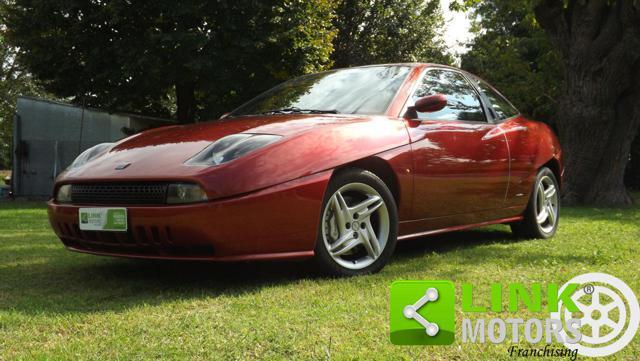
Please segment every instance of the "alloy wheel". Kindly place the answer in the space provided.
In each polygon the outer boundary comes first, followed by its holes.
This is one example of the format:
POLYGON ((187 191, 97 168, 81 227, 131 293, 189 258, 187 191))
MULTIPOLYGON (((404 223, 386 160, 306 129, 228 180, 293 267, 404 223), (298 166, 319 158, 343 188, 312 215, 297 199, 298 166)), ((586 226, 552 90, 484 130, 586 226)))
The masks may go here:
POLYGON ((541 229, 546 233, 552 232, 556 224, 558 217, 558 193, 554 181, 550 177, 545 175, 546 176, 541 177, 537 185, 536 218, 537 222, 541 229))
POLYGON ((356 270, 365 268, 375 262, 380 256, 384 250, 389 238, 390 222, 389 212, 382 196, 372 187, 363 183, 348 183, 337 190, 328 200, 323 211, 322 234, 324 245, 332 259, 343 267, 356 270))

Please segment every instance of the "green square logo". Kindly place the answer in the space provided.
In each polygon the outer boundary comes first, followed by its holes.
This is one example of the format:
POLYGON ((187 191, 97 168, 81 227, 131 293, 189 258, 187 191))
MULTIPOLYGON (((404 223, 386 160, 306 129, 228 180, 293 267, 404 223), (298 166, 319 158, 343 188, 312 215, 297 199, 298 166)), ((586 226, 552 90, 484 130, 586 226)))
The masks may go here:
POLYGON ((396 345, 448 345, 454 343, 455 333, 455 286, 449 281, 395 281, 391 286, 390 309, 390 341, 396 345))
POLYGON ((107 213, 106 224, 104 225, 104 229, 113 230, 123 230, 123 231, 127 229, 127 223, 126 210, 124 209, 114 208, 112 209, 107 209, 107 213))

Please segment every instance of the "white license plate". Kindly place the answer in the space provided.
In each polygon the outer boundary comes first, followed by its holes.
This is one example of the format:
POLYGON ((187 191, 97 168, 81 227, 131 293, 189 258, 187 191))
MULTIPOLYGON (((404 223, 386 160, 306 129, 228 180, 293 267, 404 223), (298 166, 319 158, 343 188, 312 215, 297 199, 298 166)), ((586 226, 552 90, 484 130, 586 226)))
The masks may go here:
POLYGON ((94 231, 110 231, 123 232, 127 231, 127 208, 80 208, 78 213, 79 217, 79 227, 81 230, 94 231))

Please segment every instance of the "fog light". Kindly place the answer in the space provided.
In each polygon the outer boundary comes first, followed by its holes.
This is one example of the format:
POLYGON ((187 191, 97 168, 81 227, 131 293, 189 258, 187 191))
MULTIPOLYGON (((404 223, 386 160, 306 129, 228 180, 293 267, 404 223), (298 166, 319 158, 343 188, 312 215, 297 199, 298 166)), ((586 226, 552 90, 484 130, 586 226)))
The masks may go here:
POLYGON ((55 200, 60 203, 69 203, 72 201, 71 196, 71 185, 67 184, 68 185, 63 185, 59 187, 57 192, 56 195, 55 200))
POLYGON ((177 204, 190 203, 203 202, 208 200, 207 196, 203 189, 199 186, 195 184, 178 183, 176 184, 170 184, 168 188, 167 195, 167 200, 166 200, 168 204, 177 204))

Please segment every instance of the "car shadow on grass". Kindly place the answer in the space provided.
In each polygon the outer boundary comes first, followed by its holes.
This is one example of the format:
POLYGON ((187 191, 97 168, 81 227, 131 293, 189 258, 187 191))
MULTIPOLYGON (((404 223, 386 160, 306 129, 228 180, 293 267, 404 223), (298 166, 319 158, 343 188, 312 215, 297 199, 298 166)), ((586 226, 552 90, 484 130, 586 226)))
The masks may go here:
MULTIPOLYGON (((23 249, 17 262, 0 267, 0 310, 11 310, 28 314, 52 313, 57 314, 121 311, 141 305, 153 305, 180 300, 230 296, 231 297, 257 292, 266 287, 288 287, 295 293, 295 287, 289 287, 300 282, 333 282, 317 272, 312 262, 304 261, 221 263, 137 260, 101 257, 72 253, 57 247, 53 249, 47 240, 47 248, 41 243, 35 244, 31 255, 23 249)), ((432 253, 444 253, 488 244, 519 242, 508 231, 490 230, 472 230, 449 233, 400 243, 392 260, 393 264, 406 263, 432 253)), ((384 269, 381 277, 386 278, 384 269)), ((397 277, 396 273, 388 276, 397 277)))
POLYGON ((565 248, 553 244, 558 239, 526 239, 515 237, 505 225, 499 225, 486 228, 481 228, 465 231, 447 233, 398 243, 392 264, 396 273, 392 276, 400 276, 404 273, 415 273, 417 264, 418 270, 429 270, 431 275, 447 279, 454 279, 467 270, 482 267, 494 266, 498 269, 515 269, 519 267, 549 268, 556 264, 579 267, 586 265, 597 265, 609 261, 596 254, 580 252, 567 252, 565 248), (423 258, 425 262, 414 262, 423 258))

